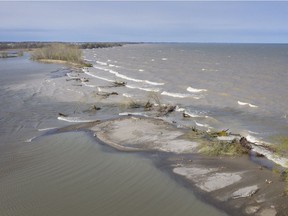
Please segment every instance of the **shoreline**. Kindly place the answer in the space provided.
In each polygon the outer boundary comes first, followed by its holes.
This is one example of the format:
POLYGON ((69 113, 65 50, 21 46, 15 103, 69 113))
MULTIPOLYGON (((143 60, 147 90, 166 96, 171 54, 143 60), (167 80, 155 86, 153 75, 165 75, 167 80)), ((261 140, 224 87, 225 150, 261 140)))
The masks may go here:
MULTIPOLYGON (((139 152, 163 152, 168 155, 163 163, 168 165, 168 172, 185 182, 194 190, 202 196, 207 198, 208 202, 221 209, 234 215, 258 215, 262 216, 267 215, 283 215, 288 208, 283 204, 287 203, 287 196, 282 198, 281 191, 284 191, 285 183, 280 181, 280 177, 273 175, 272 171, 260 166, 245 156, 233 158, 225 157, 209 157, 201 155, 196 151, 197 147, 197 142, 187 142, 183 143, 183 139, 179 139, 181 129, 175 127, 175 125, 153 118, 148 118, 152 123, 143 130, 143 126, 147 118, 133 116, 129 115, 126 117, 113 119, 109 119, 103 122, 92 123, 83 124, 79 127, 72 125, 62 131, 72 131, 81 129, 81 128, 93 131, 95 136, 104 143, 120 151, 139 152), (159 141, 151 140, 154 134, 145 133, 150 130, 160 133, 155 135, 158 139, 163 133, 167 136, 164 138, 165 143, 175 141, 167 145, 158 145, 159 141), (211 187, 211 180, 215 181, 226 179, 227 182, 224 188, 219 186, 223 181, 218 182, 218 187, 211 187), (138 128, 128 120, 140 120, 141 130, 134 131, 138 128), (143 143, 140 137, 145 137, 150 141, 150 145, 143 143), (116 124, 126 120, 128 124, 116 124), (137 135, 132 137, 125 137, 128 134, 137 135), (165 134, 166 127, 172 127, 165 134), (170 133, 174 134, 170 140, 166 138, 172 135, 170 133), (228 182, 233 178, 232 185, 228 182), (113 138, 113 129, 116 134, 113 138), (154 122, 157 127, 153 129, 154 122), (118 127, 113 128, 113 123, 118 127), (264 195, 268 199, 263 200, 264 195), (200 184, 200 181, 207 184, 200 184), (258 179, 260 175, 263 179, 258 179), (259 198, 255 200, 255 195, 259 198), (157 128, 159 125, 164 127, 157 128), (180 141, 181 145, 177 146, 180 141)), ((67 63, 52 60, 48 63, 66 64, 67 63)), ((108 101, 108 103, 116 104, 122 99, 108 101)))
POLYGON ((281 180, 280 176, 274 174, 271 170, 256 163, 250 159, 251 155, 244 155, 236 157, 218 157, 206 156, 198 153, 195 147, 198 143, 185 140, 180 136, 185 133, 185 129, 180 129, 162 120, 142 117, 128 116, 109 120, 78 124, 65 127, 55 131, 55 133, 71 131, 86 130, 91 131, 94 137, 102 143, 111 147, 121 152, 128 152, 143 153, 149 157, 155 153, 163 155, 156 159, 159 169, 163 169, 176 180, 182 182, 184 186, 196 193, 202 199, 229 214, 234 215, 283 215, 288 210, 288 206, 284 205, 288 202, 288 197, 283 195, 283 189, 285 186, 285 182, 281 180))

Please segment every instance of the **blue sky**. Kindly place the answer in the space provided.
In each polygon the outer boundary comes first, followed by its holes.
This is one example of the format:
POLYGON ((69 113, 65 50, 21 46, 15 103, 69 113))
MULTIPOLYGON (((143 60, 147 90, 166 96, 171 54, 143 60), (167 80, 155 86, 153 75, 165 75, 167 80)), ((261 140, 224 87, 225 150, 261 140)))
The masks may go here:
POLYGON ((86 2, 76 1, 72 2, 66 1, 59 2, 53 1, 46 2, 42 1, 26 2, 0 1, 0 41, 120 41, 143 42, 212 42, 259 43, 288 43, 288 1, 273 1, 179 1, 125 1, 92 1, 86 2))

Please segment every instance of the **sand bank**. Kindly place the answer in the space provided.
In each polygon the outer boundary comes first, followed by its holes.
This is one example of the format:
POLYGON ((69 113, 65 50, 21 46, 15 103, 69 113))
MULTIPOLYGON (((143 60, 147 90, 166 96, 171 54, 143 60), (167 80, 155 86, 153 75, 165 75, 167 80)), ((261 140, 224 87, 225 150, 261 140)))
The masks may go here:
POLYGON ((285 184, 278 175, 274 174, 271 170, 265 168, 251 161, 247 155, 233 158, 228 157, 208 157, 197 153, 199 144, 197 141, 189 141, 183 138, 184 131, 162 120, 148 118, 132 117, 126 117, 87 125, 99 139, 103 142, 121 151, 130 151, 163 152, 167 155, 164 159, 170 173, 180 178, 210 202, 222 209, 233 215, 283 215, 288 209, 288 197, 283 195, 285 184))

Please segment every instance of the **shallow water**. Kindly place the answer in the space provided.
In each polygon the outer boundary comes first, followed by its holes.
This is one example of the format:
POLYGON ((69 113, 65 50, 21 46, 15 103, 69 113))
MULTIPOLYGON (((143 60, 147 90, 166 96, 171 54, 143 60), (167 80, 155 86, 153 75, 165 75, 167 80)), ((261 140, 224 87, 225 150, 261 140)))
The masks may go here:
POLYGON ((192 192, 179 185, 165 173, 157 169, 149 159, 133 154, 117 153, 98 144, 83 132, 81 133, 69 133, 47 136, 31 143, 26 143, 14 154, 15 159, 10 162, 6 172, 1 172, 1 182, 0 215, 123 215, 223 215, 211 207, 196 199, 192 192))
MULTIPOLYGON (((79 86, 67 86, 59 77, 70 70, 60 65, 48 65, 31 62, 26 55, 19 58, 0 60, 1 89, 0 120, 1 118, 0 133, 0 215, 26 216, 39 215, 70 215, 172 215, 226 215, 220 211, 206 204, 195 197, 192 191, 179 184, 167 173, 160 170, 154 165, 153 161, 138 154, 122 153, 100 144, 85 132, 73 132, 43 136, 40 136, 50 129, 71 124, 71 122, 57 120, 59 112, 79 114, 82 110, 87 109, 86 96, 81 90, 79 86)), ((100 114, 97 118, 106 118, 118 108, 111 107, 100 114)), ((90 119, 95 116, 87 114, 90 119)))

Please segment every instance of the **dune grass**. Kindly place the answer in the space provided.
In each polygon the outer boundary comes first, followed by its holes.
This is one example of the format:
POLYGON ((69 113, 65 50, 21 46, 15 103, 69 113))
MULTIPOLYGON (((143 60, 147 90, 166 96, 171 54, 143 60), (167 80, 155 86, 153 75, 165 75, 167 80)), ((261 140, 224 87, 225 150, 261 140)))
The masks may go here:
POLYGON ((69 44, 55 43, 35 50, 31 55, 31 59, 34 60, 42 61, 49 60, 46 62, 53 62, 53 61, 57 62, 62 61, 68 63, 74 64, 80 66, 91 67, 90 63, 85 63, 82 58, 82 53, 78 46, 73 45, 69 44))

